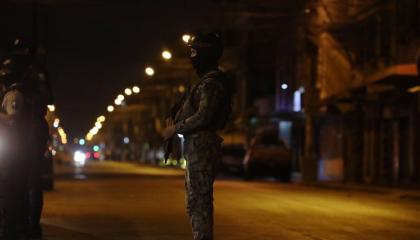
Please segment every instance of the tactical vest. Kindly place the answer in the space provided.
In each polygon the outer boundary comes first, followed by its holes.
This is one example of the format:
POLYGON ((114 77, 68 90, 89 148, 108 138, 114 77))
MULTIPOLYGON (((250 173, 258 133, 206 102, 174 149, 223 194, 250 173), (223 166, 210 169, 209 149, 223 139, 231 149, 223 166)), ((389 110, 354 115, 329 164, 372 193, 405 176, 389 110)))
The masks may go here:
POLYGON ((204 130, 216 131, 224 129, 227 123, 232 112, 232 94, 229 88, 229 80, 225 73, 219 70, 206 74, 204 77, 191 91, 191 100, 192 98, 191 105, 196 113, 198 110, 199 106, 199 100, 197 96, 197 89, 200 84, 208 79, 213 79, 218 85, 219 83, 222 90, 222 95, 223 97, 220 102, 222 102, 217 112, 212 118, 209 125, 204 130))

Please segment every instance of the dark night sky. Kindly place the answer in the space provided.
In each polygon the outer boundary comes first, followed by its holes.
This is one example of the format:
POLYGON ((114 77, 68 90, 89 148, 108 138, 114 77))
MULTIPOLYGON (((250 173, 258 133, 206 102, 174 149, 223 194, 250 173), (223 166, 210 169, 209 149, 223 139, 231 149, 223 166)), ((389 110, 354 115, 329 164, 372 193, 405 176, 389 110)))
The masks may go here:
MULTIPOLYGON (((160 0, 124 1, 99 0, 93 1, 68 0, 42 0, 41 35, 48 52, 48 64, 56 100, 56 105, 64 126, 70 137, 82 137, 91 127, 98 115, 105 113, 107 105, 111 104, 118 93, 128 86, 141 85, 144 66, 148 61, 158 58, 163 47, 175 41, 179 41, 182 34, 187 31, 200 28, 200 24, 208 19, 209 9, 215 6, 211 4, 197 3, 191 0, 175 1, 160 0)), ((31 1, 17 1, 12 5, 4 0, 0 1, 0 25, 2 29, 2 42, 14 35, 32 36, 32 19, 31 1)))

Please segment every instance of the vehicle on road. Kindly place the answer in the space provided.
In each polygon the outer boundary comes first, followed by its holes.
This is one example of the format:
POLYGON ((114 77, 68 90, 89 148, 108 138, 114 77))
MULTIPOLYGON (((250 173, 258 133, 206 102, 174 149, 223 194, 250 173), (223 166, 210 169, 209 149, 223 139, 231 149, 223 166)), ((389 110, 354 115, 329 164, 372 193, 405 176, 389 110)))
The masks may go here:
POLYGON ((221 170, 227 173, 239 174, 243 173, 243 161, 246 151, 246 150, 243 144, 235 144, 233 145, 223 145, 222 147, 221 170))
POLYGON ((288 182, 291 180, 292 160, 292 150, 287 147, 283 140, 279 139, 276 135, 258 135, 251 140, 251 143, 247 150, 243 161, 244 171, 244 177, 247 181, 257 176, 273 176, 280 181, 288 182))
POLYGON ((62 149, 58 149, 55 154, 54 159, 55 162, 60 165, 72 165, 74 162, 74 157, 71 151, 67 148, 63 147, 62 149))

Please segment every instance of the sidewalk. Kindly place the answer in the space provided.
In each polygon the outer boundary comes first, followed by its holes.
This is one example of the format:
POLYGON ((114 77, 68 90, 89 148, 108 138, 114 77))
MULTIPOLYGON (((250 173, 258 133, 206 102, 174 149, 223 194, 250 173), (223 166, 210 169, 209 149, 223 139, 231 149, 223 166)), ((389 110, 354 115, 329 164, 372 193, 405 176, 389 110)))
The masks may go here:
POLYGON ((400 199, 405 199, 409 200, 420 201, 420 189, 412 187, 413 188, 407 188, 387 187, 383 186, 365 185, 352 184, 338 183, 331 183, 320 182, 316 183, 304 183, 301 185, 306 186, 341 191, 363 192, 368 193, 384 195, 388 195, 388 196, 400 199))

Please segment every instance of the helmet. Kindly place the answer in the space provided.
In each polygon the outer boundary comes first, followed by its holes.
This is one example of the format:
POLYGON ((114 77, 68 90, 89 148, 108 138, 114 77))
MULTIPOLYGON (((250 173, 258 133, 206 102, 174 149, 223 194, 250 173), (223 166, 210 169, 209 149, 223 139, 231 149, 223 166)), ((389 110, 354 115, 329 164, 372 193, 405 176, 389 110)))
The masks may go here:
POLYGON ((28 66, 29 66, 31 62, 31 58, 32 54, 31 49, 33 49, 29 41, 22 38, 15 38, 12 43, 3 59, 0 60, 0 80, 3 85, 9 86, 15 83, 21 82, 28 66))
POLYGON ((191 52, 190 57, 194 67, 200 67, 200 65, 217 65, 217 64, 223 53, 223 47, 221 38, 219 33, 199 33, 192 37, 189 43, 190 48, 191 52))

